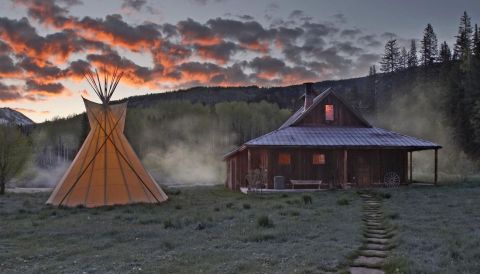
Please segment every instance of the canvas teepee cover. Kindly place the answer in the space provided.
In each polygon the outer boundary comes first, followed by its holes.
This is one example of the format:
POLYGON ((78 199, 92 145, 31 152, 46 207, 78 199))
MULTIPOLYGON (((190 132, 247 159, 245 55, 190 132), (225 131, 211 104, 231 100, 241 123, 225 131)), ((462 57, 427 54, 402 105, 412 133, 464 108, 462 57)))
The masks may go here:
POLYGON ((67 206, 80 206, 91 207, 137 203, 158 203, 168 200, 167 196, 145 169, 127 140, 123 133, 126 115, 127 103, 107 104, 114 90, 108 91, 116 86, 114 78, 108 90, 106 80, 103 94, 94 89, 104 104, 99 104, 83 99, 86 107, 90 127, 90 131, 74 160, 56 187, 48 200, 47 204, 67 206))

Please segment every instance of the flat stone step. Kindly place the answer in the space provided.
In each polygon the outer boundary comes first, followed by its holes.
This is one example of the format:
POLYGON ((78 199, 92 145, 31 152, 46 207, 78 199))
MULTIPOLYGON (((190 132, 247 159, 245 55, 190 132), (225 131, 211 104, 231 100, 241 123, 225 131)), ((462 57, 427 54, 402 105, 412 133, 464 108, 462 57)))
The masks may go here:
POLYGON ((360 255, 368 257, 379 257, 386 258, 388 253, 386 252, 388 251, 372 250, 361 250, 360 253, 360 255))
POLYGON ((384 258, 380 257, 372 257, 360 256, 353 261, 352 266, 360 266, 376 268, 380 268, 385 260, 384 258))
POLYGON ((385 274, 385 272, 381 270, 372 268, 362 267, 350 267, 349 272, 352 274, 385 274))
POLYGON ((373 222, 369 221, 371 222, 365 222, 365 225, 377 226, 381 226, 384 225, 380 222, 373 222))
POLYGON ((389 243, 389 239, 375 238, 366 238, 367 243, 380 244, 387 244, 389 243))
POLYGON ((364 235, 364 237, 369 238, 374 238, 385 239, 389 239, 393 237, 393 235, 391 234, 376 234, 365 232, 364 235))
POLYGON ((367 250, 373 250, 386 251, 390 249, 389 246, 382 244, 366 244, 364 248, 362 249, 367 250))
POLYGON ((389 233, 384 229, 367 229, 367 233, 378 234, 382 234, 384 235, 389 233))

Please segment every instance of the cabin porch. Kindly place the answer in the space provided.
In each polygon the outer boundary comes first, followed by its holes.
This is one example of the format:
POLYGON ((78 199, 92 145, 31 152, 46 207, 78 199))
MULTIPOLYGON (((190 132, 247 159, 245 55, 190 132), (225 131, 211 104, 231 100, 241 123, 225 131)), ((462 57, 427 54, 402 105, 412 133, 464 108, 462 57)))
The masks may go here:
POLYGON ((396 187, 409 184, 413 181, 412 151, 401 149, 328 149, 306 148, 284 148, 249 148, 242 151, 227 161, 228 175, 227 186, 232 189, 257 192, 261 189, 268 192, 293 191, 315 191, 329 189, 337 189, 383 187, 396 187), (283 183, 275 184, 280 180, 283 178, 283 183))

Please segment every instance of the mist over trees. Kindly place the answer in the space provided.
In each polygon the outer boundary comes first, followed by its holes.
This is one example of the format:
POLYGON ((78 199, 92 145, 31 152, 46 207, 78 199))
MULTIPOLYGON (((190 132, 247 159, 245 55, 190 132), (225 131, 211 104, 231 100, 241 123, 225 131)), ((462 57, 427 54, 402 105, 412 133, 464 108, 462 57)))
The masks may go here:
POLYGON ((0 195, 4 194, 7 183, 12 179, 20 174, 25 168, 30 156, 30 150, 31 148, 30 143, 26 135, 20 131, 17 125, 0 125, 0 195))
MULTIPOLYGON (((433 113, 437 113, 436 117, 432 114, 430 119, 436 119, 432 126, 438 123, 446 125, 448 134, 442 142, 449 143, 448 137, 453 140, 458 151, 463 151, 468 158, 477 161, 480 157, 480 42, 477 24, 473 29, 469 15, 465 11, 460 19, 455 44, 451 48, 446 41, 441 43, 439 47, 437 37, 431 24, 427 24, 420 40, 420 57, 418 61, 415 39, 411 41, 411 45, 408 55, 408 76, 401 74, 391 77, 408 77, 412 80, 412 84, 403 84, 396 87, 391 87, 391 97, 383 111, 391 111, 395 108, 395 104, 407 109, 416 108, 400 102, 399 98, 403 98, 414 106, 420 101, 423 108, 430 109, 433 113), (394 89, 403 91, 398 92, 394 89)), ((393 66, 404 63, 403 54, 397 55, 399 47, 391 40, 386 43, 385 50, 381 63, 383 72, 387 73, 403 71, 403 66, 393 66)), ((430 136, 442 145, 441 137, 430 136)))

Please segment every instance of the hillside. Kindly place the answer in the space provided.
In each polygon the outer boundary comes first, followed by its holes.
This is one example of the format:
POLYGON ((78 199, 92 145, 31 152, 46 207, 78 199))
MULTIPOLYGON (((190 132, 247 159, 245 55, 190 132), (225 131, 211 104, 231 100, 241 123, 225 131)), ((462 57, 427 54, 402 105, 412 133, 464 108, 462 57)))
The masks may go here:
MULTIPOLYGON (((281 108, 285 108, 294 109, 301 102, 300 97, 304 91, 303 84, 281 87, 259 87, 255 86, 235 87, 198 87, 161 93, 157 93, 130 97, 120 101, 128 100, 131 107, 142 107, 151 106, 161 101, 180 100, 185 100, 194 103, 201 103, 209 105, 214 105, 221 102, 243 101, 246 102, 259 102, 264 101, 277 104, 281 108)), ((368 77, 355 78, 335 81, 324 81, 315 83, 314 86, 318 93, 329 87, 334 87, 341 93, 347 93, 352 90, 356 89, 366 91, 368 77)))
POLYGON ((23 114, 13 109, 7 107, 5 108, 0 108, 0 124, 11 124, 11 123, 19 125, 33 125, 34 123, 33 121, 23 114))

